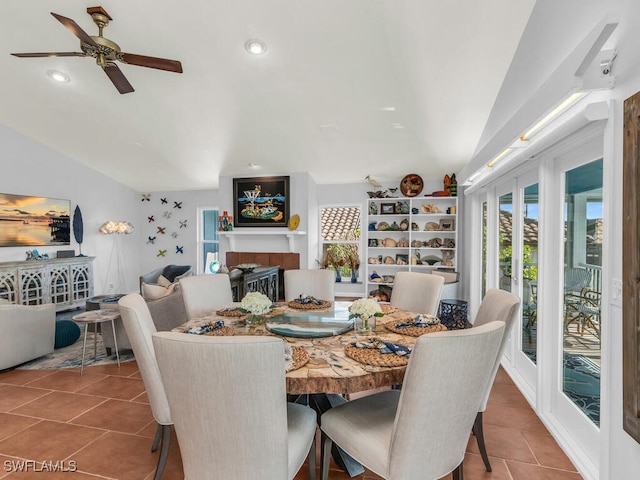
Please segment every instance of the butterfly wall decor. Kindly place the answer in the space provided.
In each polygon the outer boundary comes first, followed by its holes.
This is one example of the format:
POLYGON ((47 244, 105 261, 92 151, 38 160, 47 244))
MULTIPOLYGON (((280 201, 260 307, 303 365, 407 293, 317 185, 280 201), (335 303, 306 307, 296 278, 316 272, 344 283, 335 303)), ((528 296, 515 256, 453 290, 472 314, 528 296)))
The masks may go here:
POLYGON ((184 202, 178 202, 174 201, 174 208, 175 208, 181 209, 182 207, 182 203, 184 202))
POLYGON ((185 247, 181 246, 176 246, 176 253, 182 254, 184 253, 183 248, 185 247))
POLYGON ((174 232, 171 233, 171 235, 173 238, 177 238, 178 237, 178 233, 174 231, 174 232))
POLYGON ((157 233, 159 234, 163 234, 164 236, 166 228, 167 227, 162 227, 158 226, 157 229, 157 233))
POLYGON ((159 250, 157 254, 157 257, 164 257, 166 255, 167 251, 166 249, 162 250, 159 250))
POLYGON ((150 216, 148 216, 148 222, 150 223, 155 221, 154 216, 152 215, 150 216))
POLYGON ((162 216, 165 218, 170 219, 172 214, 173 213, 169 211, 165 211, 162 216))
POLYGON ((151 195, 150 193, 145 193, 147 194, 141 194, 141 201, 150 201, 151 195))
POLYGON ((161 198, 161 204, 166 204, 168 203, 166 198, 161 198))
POLYGON ((181 220, 179 221, 180 227, 178 228, 187 228, 187 219, 183 220, 181 220))
POLYGON ((149 236, 148 239, 147 244, 155 244, 156 237, 154 236, 149 236))

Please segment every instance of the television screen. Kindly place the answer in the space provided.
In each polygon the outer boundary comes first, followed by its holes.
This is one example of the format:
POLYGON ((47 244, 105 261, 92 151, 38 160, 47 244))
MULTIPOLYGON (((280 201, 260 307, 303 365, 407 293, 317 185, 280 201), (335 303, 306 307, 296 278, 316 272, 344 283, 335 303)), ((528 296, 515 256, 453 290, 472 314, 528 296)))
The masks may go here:
POLYGON ((8 247, 25 246, 70 245, 70 201, 42 197, 5 194, 0 194, 0 246, 8 247))

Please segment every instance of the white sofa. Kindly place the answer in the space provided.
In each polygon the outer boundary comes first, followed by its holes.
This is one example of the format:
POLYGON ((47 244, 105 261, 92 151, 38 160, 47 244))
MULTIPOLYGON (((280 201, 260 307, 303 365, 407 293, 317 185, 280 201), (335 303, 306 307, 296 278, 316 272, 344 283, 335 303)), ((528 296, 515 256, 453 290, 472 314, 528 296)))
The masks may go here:
POLYGON ((0 370, 4 370, 53 352, 55 340, 56 308, 54 304, 35 305, 31 306, 2 303, 0 307, 0 370))

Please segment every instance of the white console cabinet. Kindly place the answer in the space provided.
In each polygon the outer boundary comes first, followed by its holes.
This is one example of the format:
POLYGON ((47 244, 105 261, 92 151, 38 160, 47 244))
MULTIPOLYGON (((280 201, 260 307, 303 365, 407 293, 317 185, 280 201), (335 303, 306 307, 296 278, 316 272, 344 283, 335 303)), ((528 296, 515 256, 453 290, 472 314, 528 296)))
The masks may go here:
POLYGON ((55 303, 58 311, 76 307, 83 307, 87 298, 93 297, 93 257, 80 257, 40 260, 5 262, 0 262, 0 298, 5 299, 14 304, 31 305, 50 303, 55 303))

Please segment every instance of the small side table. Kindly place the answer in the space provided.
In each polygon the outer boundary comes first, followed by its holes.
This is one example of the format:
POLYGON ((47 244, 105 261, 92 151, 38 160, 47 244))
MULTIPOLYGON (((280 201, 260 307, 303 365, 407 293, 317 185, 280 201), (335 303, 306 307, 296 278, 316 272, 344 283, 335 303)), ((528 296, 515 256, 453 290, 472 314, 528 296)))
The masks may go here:
POLYGON ((111 322, 118 366, 120 366, 119 356, 117 344, 116 333, 114 322, 119 316, 119 311, 111 309, 108 310, 102 309, 97 310, 90 310, 73 316, 72 318, 76 323, 85 323, 85 328, 83 344, 83 349, 81 367, 81 375, 83 371, 87 337, 89 324, 93 324, 94 354, 94 360, 97 356, 97 333, 96 328, 98 324, 109 321, 111 322))

